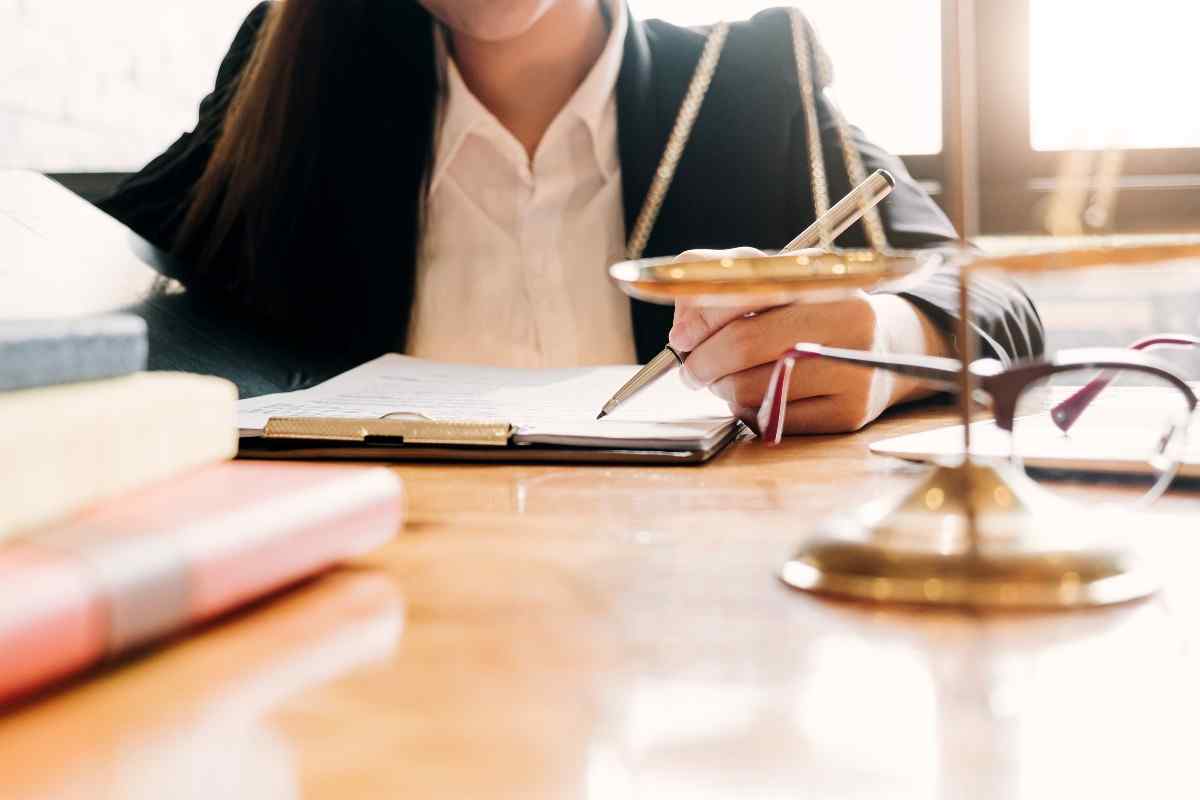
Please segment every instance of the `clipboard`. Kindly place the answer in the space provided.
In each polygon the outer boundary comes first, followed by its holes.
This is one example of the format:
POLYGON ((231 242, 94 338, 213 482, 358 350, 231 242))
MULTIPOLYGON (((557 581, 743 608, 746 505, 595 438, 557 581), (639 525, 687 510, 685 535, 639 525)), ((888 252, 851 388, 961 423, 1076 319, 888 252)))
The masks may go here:
POLYGON ((603 447, 559 444, 537 441, 536 437, 523 437, 520 430, 511 424, 475 421, 442 421, 419 418, 387 418, 375 419, 272 417, 261 431, 243 432, 239 440, 238 458, 289 460, 338 460, 408 462, 428 461, 490 463, 544 463, 694 465, 709 462, 738 439, 751 434, 741 421, 734 421, 721 435, 709 441, 693 443, 686 447, 603 447))

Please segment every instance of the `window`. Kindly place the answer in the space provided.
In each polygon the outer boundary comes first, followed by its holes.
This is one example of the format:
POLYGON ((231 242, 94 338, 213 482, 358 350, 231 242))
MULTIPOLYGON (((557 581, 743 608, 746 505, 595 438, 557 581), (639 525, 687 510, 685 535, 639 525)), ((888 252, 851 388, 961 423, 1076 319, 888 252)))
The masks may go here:
POLYGON ((869 2, 837 0, 790 2, 782 0, 630 0, 633 13, 641 18, 659 18, 681 25, 707 24, 719 20, 743 20, 766 8, 788 5, 798 6, 812 22, 834 65, 834 95, 848 118, 863 129, 872 140, 892 152, 905 155, 927 155, 940 153, 942 141, 941 46, 941 0, 894 0, 869 2))
POLYGON ((1191 41, 1200 15, 1193 4, 1164 0, 1141 0, 1135 4, 1087 2, 1083 0, 1016 0, 989 2, 976 0, 981 228, 988 233, 1044 232, 1056 189, 1072 183, 1086 194, 1114 187, 1112 213, 1099 219, 1103 230, 1164 232, 1195 229, 1200 216, 1200 106, 1192 101, 1194 78, 1200 70, 1200 52, 1191 41), (1116 158, 1106 160, 1089 151, 1107 147, 1116 158))
POLYGON ((1194 40, 1200 25, 1200 6, 1173 0, 1139 0, 1135 14, 1126 3, 1097 3, 1092 0, 1033 0, 1030 7, 1030 115, 1032 147, 1038 151, 1115 148, 1134 149, 1200 147, 1200 103, 1177 101, 1194 96, 1195 78, 1200 74, 1200 51, 1194 40))

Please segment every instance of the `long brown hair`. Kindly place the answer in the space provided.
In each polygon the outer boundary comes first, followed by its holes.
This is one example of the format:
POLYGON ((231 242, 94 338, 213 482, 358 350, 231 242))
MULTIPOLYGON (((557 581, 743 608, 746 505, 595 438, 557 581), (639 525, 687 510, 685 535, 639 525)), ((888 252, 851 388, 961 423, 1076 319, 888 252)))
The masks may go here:
POLYGON ((244 309, 280 329, 327 343, 349 340, 374 348, 402 347, 410 312, 425 185, 431 159, 437 83, 431 17, 413 0, 280 0, 270 6, 252 52, 234 84, 219 138, 193 193, 174 250, 190 267, 190 289, 244 309), (388 264, 377 264, 381 250, 393 256, 388 264))

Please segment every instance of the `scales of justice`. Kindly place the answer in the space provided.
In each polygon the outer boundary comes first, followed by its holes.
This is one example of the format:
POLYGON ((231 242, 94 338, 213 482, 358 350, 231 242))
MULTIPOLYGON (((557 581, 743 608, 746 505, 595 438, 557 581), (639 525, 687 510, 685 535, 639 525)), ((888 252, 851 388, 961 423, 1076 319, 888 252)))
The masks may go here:
POLYGON ((684 297, 717 304, 825 302, 853 292, 916 279, 936 269, 953 268, 958 274, 960 310, 956 340, 959 345, 958 417, 963 429, 962 455, 955 462, 939 464, 903 495, 867 504, 819 523, 782 570, 781 579, 797 589, 858 600, 939 606, 1008 609, 1061 609, 1090 607, 1133 600, 1153 593, 1159 586, 1153 573, 1130 546, 1129 528, 1145 518, 1134 512, 1101 512, 1061 499, 1037 483, 1013 462, 982 458, 972 453, 970 424, 978 408, 974 375, 970 371, 975 339, 970 324, 971 276, 981 271, 1022 274, 1110 267, 1151 269, 1169 263, 1200 258, 1200 243, 1137 245, 1106 244, 1071 250, 1054 249, 993 258, 974 251, 899 251, 816 249, 755 257, 683 262, 663 258, 621 262, 610 268, 610 276, 630 297, 666 305, 684 297))

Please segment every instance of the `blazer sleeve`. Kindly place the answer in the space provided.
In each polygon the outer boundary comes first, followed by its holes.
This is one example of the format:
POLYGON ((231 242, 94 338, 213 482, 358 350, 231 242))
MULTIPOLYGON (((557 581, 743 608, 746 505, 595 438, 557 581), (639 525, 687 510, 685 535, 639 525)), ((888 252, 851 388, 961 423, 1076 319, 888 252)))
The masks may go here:
POLYGON ((243 22, 219 68, 213 90, 200 103, 197 123, 192 131, 185 133, 164 152, 135 174, 123 181, 111 195, 98 202, 99 207, 160 248, 170 251, 187 210, 193 188, 205 170, 223 126, 224 120, 239 77, 250 57, 270 6, 270 2, 262 2, 254 8, 243 22))
MULTIPOLYGON (((957 236, 950 221, 929 195, 909 173, 900 159, 869 141, 859 128, 850 126, 850 135, 868 173, 884 168, 896 178, 896 188, 878 207, 890 246, 903 249, 918 249, 956 246, 957 236)), ((975 352, 1006 362, 1040 356, 1044 351, 1044 327, 1033 302, 1017 284, 1005 278, 979 277, 972 280, 971 326, 978 336, 975 352)), ((949 265, 919 283, 896 293, 915 304, 953 344, 960 315, 957 269, 949 265)), ((824 156, 832 201, 844 195, 851 189, 837 132, 833 105, 825 93, 818 93, 818 111, 824 156)), ((866 246, 866 239, 861 225, 855 225, 839 239, 839 245, 866 246)), ((806 154, 807 149, 802 140, 797 150, 806 154)), ((804 131, 802 118, 795 130, 804 131)))

